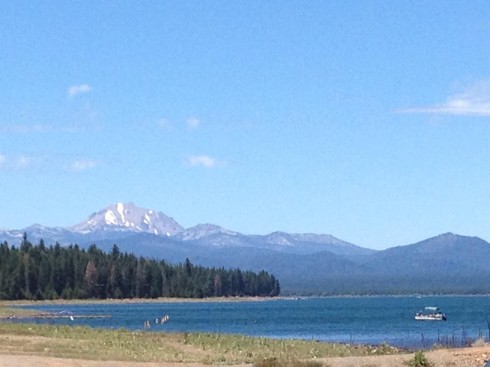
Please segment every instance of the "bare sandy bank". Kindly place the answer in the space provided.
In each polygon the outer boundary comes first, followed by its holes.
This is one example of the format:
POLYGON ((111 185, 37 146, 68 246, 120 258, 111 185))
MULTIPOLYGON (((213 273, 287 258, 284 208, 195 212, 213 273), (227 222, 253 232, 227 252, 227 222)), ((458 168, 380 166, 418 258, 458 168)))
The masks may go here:
MULTIPOLYGON (((208 367, 210 365, 195 363, 151 362, 132 362, 110 361, 100 361, 76 359, 59 358, 35 355, 19 355, 12 353, 8 354, 0 354, 0 367, 29 367, 33 366, 40 367, 158 367, 208 367)), ((483 346, 455 349, 444 349, 431 351, 427 351, 425 355, 432 364, 433 367, 483 367, 490 357, 490 343, 483 346)), ((413 354, 403 354, 399 355, 374 356, 362 357, 341 357, 317 359, 316 361, 320 362, 329 367, 407 367, 409 361, 413 358, 413 354)), ((233 366, 240 367, 246 367, 251 365, 242 364, 233 366)))

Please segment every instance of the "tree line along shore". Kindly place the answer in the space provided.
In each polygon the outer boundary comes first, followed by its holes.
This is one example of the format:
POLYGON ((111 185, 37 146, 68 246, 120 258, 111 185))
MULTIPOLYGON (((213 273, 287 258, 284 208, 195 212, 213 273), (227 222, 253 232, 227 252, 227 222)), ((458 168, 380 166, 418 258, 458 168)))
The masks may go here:
POLYGON ((271 274, 265 271, 255 272, 237 269, 209 268, 192 264, 187 258, 184 263, 174 265, 161 260, 151 259, 120 251, 116 244, 108 254, 92 245, 87 249, 82 249, 78 245, 62 246, 58 244, 46 246, 41 239, 37 245, 32 244, 25 234, 19 247, 11 246, 6 242, 0 244, 0 300, 109 299, 147 299, 163 297, 188 298, 225 297, 273 297, 280 294, 280 282, 271 274))

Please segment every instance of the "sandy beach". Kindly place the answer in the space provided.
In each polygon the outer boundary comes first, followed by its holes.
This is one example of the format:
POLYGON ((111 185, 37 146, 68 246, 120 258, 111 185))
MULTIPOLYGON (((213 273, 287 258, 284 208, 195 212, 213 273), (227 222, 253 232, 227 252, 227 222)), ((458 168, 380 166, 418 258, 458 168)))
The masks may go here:
MULTIPOLYGON (((14 353, 7 354, 0 354, 0 367, 30 367, 34 366, 41 367, 158 367, 205 367, 210 365, 195 363, 151 362, 136 362, 104 361, 60 358, 35 355, 19 355, 14 353)), ((433 367, 483 367, 490 358, 490 344, 482 346, 456 349, 443 349, 431 351, 427 351, 425 355, 432 364, 433 367)), ((341 357, 316 359, 326 366, 337 367, 407 367, 408 363, 413 357, 413 353, 408 354, 360 357, 341 357)), ((243 367, 252 365, 242 364, 233 366, 243 367)))

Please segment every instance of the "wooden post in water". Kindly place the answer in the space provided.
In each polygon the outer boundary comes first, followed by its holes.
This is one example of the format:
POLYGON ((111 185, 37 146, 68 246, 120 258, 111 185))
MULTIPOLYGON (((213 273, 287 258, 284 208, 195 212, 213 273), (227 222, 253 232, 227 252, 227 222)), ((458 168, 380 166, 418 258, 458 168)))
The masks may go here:
POLYGON ((490 341, 490 321, 488 317, 488 313, 486 317, 487 322, 488 334, 488 338, 490 341))

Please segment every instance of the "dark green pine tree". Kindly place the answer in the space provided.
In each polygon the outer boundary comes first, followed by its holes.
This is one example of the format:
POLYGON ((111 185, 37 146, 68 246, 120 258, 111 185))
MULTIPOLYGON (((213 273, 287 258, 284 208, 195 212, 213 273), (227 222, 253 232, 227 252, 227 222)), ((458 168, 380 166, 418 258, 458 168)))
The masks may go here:
POLYGON ((271 296, 279 295, 280 289, 279 282, 271 275, 265 272, 255 273, 247 271, 208 268, 193 265, 188 258, 183 264, 171 265, 164 262, 141 257, 137 258, 131 254, 122 253, 115 244, 110 253, 105 253, 92 244, 86 251, 75 245, 64 247, 57 243, 48 247, 41 240, 37 246, 33 246, 24 234, 19 249, 6 243, 0 244, 0 299, 45 299, 68 298, 125 298, 138 297, 143 298, 167 296, 174 297, 198 298, 214 296, 252 296, 256 295, 271 296))

